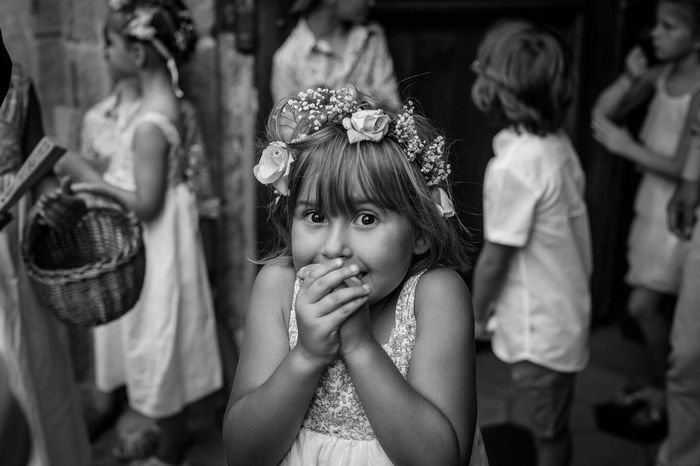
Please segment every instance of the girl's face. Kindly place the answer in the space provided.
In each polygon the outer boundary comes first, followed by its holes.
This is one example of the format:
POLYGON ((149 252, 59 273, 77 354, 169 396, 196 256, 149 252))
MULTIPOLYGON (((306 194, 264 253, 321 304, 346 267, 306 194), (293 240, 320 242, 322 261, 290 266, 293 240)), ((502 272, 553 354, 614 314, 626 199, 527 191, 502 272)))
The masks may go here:
POLYGON ((361 23, 365 22, 369 13, 369 9, 373 6, 375 0, 336 0, 336 6, 335 4, 337 18, 343 21, 354 23, 361 23))
POLYGON ((337 258, 343 258, 346 265, 356 264, 360 271, 359 277, 364 284, 369 284, 372 290, 369 297, 369 305, 373 304, 387 296, 401 284, 408 271, 412 261, 413 255, 421 252, 414 240, 414 230, 409 220, 399 213, 382 208, 370 200, 356 197, 354 211, 349 214, 322 212, 318 206, 315 193, 308 188, 314 184, 307 180, 300 193, 308 193, 299 197, 294 210, 291 233, 292 258, 296 269, 312 263, 324 263, 337 258))
POLYGON ((122 78, 134 76, 137 71, 137 67, 133 57, 129 49, 129 45, 124 37, 109 27, 105 32, 105 57, 110 75, 115 82, 121 80, 122 78))
POLYGON ((691 19, 691 15, 681 7, 675 4, 661 1, 657 7, 656 22, 651 34, 656 55, 659 60, 664 61, 680 60, 697 50, 698 40, 695 36, 690 23, 691 19))

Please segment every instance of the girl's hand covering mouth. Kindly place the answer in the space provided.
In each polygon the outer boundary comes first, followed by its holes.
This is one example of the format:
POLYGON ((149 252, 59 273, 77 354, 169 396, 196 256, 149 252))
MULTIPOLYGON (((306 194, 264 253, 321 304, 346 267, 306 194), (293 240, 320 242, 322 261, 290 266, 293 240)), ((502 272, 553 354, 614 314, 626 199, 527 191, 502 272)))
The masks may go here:
MULTIPOLYGON (((311 263, 313 264, 308 264, 302 267, 297 271, 296 276, 303 281, 303 280, 307 278, 313 270, 317 268, 321 264, 315 263, 311 263)), ((359 276, 353 276, 343 281, 347 287, 362 286, 362 281, 360 280, 359 276)))

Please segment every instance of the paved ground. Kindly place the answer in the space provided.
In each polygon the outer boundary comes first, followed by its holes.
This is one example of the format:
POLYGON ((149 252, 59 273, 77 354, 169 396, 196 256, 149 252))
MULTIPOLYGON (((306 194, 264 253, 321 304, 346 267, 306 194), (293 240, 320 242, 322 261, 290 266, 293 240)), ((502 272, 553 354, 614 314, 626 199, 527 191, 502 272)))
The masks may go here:
MULTIPOLYGON (((590 366, 579 376, 572 418, 572 430, 574 434, 574 466, 652 466, 657 445, 644 445, 598 430, 594 415, 594 405, 609 400, 620 390, 631 376, 645 370, 643 353, 639 345, 623 338, 617 327, 609 326, 596 329, 591 336, 592 360, 590 366)), ((527 444, 518 442, 518 420, 522 417, 519 404, 508 385, 508 374, 506 366, 496 359, 488 349, 477 354, 477 383, 480 424, 488 435, 489 449, 494 457, 504 451, 520 454, 518 461, 509 463, 515 466, 526 466, 527 444)), ((225 464, 221 446, 220 421, 207 412, 205 407, 194 415, 193 425, 196 432, 192 446, 188 450, 188 466, 216 466, 225 464)), ((110 451, 115 439, 115 429, 110 429, 94 443, 94 466, 114 466, 123 465, 111 457, 110 451)), ((120 428, 132 422, 142 422, 132 412, 120 419, 120 428)))

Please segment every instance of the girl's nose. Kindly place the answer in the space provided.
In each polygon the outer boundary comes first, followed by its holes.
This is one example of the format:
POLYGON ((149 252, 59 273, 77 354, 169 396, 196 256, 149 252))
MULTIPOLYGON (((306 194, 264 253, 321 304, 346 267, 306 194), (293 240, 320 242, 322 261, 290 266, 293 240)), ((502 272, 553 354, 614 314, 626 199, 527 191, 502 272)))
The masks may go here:
POLYGON ((650 32, 650 36, 653 40, 654 39, 658 38, 660 30, 660 27, 657 23, 650 32))
POLYGON ((333 225, 329 230, 322 248, 322 254, 325 258, 330 259, 341 257, 345 258, 351 256, 351 249, 348 244, 345 229, 340 225, 333 225))

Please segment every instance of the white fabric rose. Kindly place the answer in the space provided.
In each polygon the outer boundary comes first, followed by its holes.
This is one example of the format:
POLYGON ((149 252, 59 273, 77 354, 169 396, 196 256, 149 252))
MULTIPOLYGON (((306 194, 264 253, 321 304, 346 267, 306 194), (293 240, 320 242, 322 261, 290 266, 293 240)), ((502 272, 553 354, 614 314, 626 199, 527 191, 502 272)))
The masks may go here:
POLYGON ((343 126, 347 131, 348 140, 352 144, 360 141, 367 140, 378 142, 385 136, 389 129, 390 117, 384 113, 380 108, 376 110, 359 110, 353 113, 350 118, 344 118, 342 122, 343 126))
POLYGON ((436 204, 439 211, 444 218, 451 217, 455 215, 454 207, 452 202, 445 190, 441 188, 436 188, 437 192, 433 191, 433 198, 440 198, 436 200, 436 204))
POLYGON ((291 152, 285 143, 280 141, 274 141, 264 149, 258 164, 254 166, 253 171, 254 175, 259 182, 266 185, 270 184, 274 187, 276 191, 285 196, 289 194, 288 185, 288 178, 294 158, 291 152))

